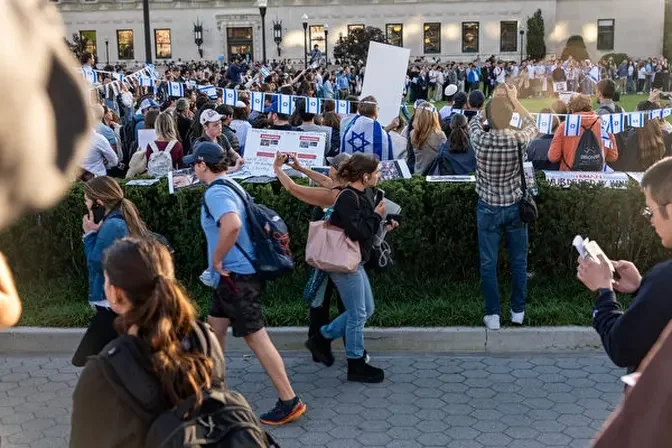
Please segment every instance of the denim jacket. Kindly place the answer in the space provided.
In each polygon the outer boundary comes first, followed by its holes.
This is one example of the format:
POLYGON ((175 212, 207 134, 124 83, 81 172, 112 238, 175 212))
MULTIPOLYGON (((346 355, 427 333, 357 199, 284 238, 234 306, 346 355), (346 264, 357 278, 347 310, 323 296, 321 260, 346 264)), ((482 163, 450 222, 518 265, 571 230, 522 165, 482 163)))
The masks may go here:
POLYGON ((104 284, 103 261, 104 251, 112 245, 116 240, 121 239, 129 235, 127 224, 123 219, 120 211, 114 209, 105 218, 99 230, 85 235, 83 239, 89 279, 89 302, 97 302, 106 300, 104 292, 104 284))

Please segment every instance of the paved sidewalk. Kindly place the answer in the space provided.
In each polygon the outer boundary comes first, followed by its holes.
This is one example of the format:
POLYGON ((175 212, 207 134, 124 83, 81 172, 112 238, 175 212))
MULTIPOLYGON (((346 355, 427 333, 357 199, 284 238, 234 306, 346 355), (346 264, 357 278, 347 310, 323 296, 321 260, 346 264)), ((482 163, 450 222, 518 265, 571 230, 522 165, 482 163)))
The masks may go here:
MULTIPOLYGON (((305 353, 284 353, 290 377, 297 391, 308 405, 306 416, 298 422, 270 430, 283 447, 308 447, 349 448, 376 446, 395 448, 439 446, 461 448, 499 447, 529 448, 553 446, 582 448, 589 446, 590 440, 621 398, 622 386, 617 377, 623 372, 615 368, 605 356, 590 355, 516 356, 374 355, 373 363, 386 369, 387 380, 381 385, 363 385, 345 382, 345 361, 340 359, 330 368, 314 364, 305 353)), ((72 391, 77 381, 78 369, 69 365, 69 357, 56 355, 49 357, 0 357, 0 432, 2 448, 23 448, 66 447, 69 433, 72 391)), ((269 409, 278 398, 257 360, 241 353, 227 357, 229 386, 243 393, 259 412, 269 409)))

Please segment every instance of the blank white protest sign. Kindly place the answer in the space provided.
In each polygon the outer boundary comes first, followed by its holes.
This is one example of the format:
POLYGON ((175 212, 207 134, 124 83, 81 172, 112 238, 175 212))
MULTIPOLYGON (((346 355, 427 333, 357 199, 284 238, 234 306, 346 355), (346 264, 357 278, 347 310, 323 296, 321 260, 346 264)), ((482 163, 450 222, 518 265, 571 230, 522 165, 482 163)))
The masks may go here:
POLYGON ((364 82, 360 99, 372 95, 376 98, 379 106, 378 120, 383 126, 387 126, 399 114, 410 54, 410 49, 403 48, 375 42, 370 42, 364 78, 364 82))

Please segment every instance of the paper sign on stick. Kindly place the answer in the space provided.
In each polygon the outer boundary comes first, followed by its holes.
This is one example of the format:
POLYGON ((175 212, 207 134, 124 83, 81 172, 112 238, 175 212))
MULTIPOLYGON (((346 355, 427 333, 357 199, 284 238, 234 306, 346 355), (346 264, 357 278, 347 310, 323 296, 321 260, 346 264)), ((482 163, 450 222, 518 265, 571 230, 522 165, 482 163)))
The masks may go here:
POLYGON ((274 177, 273 163, 278 151, 289 154, 297 159, 301 165, 307 168, 324 165, 324 155, 326 139, 326 133, 272 130, 268 129, 250 129, 247 134, 245 145, 245 155, 246 165, 251 176, 267 176, 274 177))

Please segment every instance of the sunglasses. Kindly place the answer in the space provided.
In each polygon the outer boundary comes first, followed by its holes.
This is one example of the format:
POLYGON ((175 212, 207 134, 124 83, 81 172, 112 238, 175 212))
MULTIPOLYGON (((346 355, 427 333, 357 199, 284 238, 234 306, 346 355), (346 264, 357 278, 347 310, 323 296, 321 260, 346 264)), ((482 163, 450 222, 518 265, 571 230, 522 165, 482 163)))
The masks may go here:
POLYGON ((650 222, 654 216, 655 212, 666 207, 670 203, 659 206, 653 209, 648 208, 647 206, 642 213, 642 217, 643 216, 650 222))

